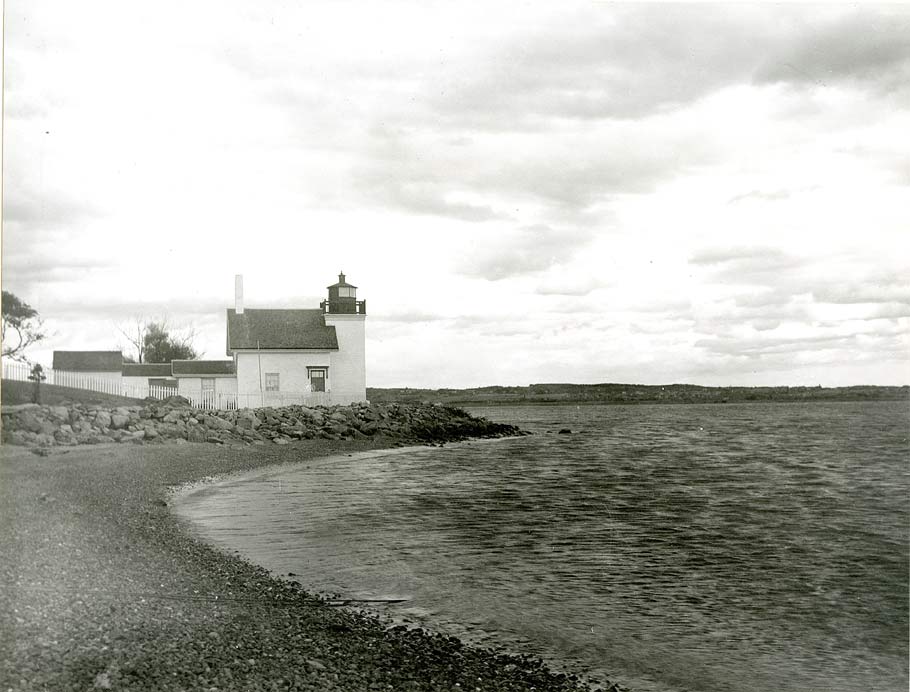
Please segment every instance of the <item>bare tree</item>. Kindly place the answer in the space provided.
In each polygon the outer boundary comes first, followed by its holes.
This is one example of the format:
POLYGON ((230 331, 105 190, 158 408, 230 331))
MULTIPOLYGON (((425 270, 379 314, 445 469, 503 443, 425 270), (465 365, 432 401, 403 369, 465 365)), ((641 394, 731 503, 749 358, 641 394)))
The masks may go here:
MULTIPOLYGON (((145 349, 144 340, 149 325, 151 321, 145 317, 133 317, 131 322, 124 325, 120 324, 116 325, 118 330, 126 339, 129 345, 133 350, 133 354, 127 354, 126 357, 131 359, 135 362, 140 363, 144 362, 145 349)), ((122 346, 120 350, 124 350, 122 346)))
POLYGON ((125 360, 141 363, 163 363, 183 359, 194 359, 200 356, 193 346, 197 333, 193 327, 179 328, 171 326, 167 317, 152 318, 135 317, 129 325, 116 325, 132 348, 132 353, 126 353, 125 360))

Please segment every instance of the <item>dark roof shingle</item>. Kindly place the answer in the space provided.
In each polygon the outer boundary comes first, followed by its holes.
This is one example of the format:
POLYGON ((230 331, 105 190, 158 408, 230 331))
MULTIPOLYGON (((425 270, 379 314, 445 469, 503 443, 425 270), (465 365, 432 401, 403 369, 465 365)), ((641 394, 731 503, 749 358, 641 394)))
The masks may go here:
POLYGON ((65 371, 86 372, 120 372, 123 364, 122 351, 53 351, 53 369, 65 371))
POLYGON ((171 363, 124 363, 122 366, 122 375, 132 377, 170 377, 171 371, 171 363))
POLYGON ((235 374, 234 365, 234 361, 208 360, 176 360, 171 363, 173 375, 205 375, 209 376, 214 375, 231 375, 235 374))
POLYGON ((334 326, 326 326, 323 312, 319 309, 248 309, 238 315, 234 309, 227 309, 227 348, 230 355, 234 349, 305 349, 338 350, 338 343, 334 326))

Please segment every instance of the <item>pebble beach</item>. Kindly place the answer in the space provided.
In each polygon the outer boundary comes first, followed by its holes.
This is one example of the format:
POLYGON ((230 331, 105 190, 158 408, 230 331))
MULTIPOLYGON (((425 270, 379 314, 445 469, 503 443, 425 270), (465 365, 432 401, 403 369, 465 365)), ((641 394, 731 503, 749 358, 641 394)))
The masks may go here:
POLYGON ((572 675, 551 671, 539 660, 494 649, 473 648, 449 636, 389 624, 356 607, 341 607, 306 592, 297 584, 203 543, 169 510, 170 489, 221 475, 250 471, 268 466, 389 447, 401 443, 393 437, 349 440, 303 439, 283 445, 113 444, 35 449, 4 444, 0 469, 0 580, 0 690, 392 690, 592 690, 572 675))

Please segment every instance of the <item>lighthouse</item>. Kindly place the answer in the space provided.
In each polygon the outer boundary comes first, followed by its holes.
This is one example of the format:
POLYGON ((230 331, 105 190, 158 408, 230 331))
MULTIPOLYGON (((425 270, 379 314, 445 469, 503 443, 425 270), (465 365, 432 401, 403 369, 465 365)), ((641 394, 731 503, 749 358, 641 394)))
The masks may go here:
POLYGON ((327 314, 366 314, 366 306, 365 301, 356 301, 356 294, 357 286, 347 283, 344 272, 340 272, 338 276, 338 282, 327 287, 328 291, 328 300, 322 303, 323 310, 327 314))
POLYGON ((330 373, 332 384, 333 398, 344 403, 362 401, 366 401, 365 355, 365 336, 366 300, 357 300, 357 287, 347 282, 344 272, 340 272, 336 283, 327 287, 328 293, 327 299, 321 303, 325 325, 334 327, 338 344, 338 351, 332 354, 332 373, 330 373))

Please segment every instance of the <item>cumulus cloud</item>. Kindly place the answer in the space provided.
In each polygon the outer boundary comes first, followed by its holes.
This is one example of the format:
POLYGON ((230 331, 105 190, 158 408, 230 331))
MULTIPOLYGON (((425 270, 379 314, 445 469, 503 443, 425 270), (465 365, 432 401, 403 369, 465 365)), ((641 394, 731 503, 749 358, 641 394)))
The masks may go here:
POLYGON ((787 199, 793 194, 788 190, 779 189, 777 190, 754 190, 737 195, 728 200, 728 204, 734 204, 740 202, 751 200, 764 201, 773 201, 787 199))
POLYGON ((813 289, 812 294, 817 302, 837 304, 889 303, 901 303, 910 306, 910 284, 906 278, 893 275, 878 275, 872 274, 864 281, 845 280, 833 281, 813 289))
MULTIPOLYGON (((805 280, 802 270, 805 266, 805 260, 775 247, 758 246, 754 247, 719 247, 703 250, 689 257, 689 263, 707 271, 706 280, 727 285, 750 284, 759 288, 759 294, 750 300, 759 300, 768 299, 770 294, 784 290, 794 295, 802 291, 798 285, 805 280)), ((750 297, 741 295, 741 300, 749 301, 750 297)))
POLYGON ((557 275, 545 278, 536 288, 534 292, 540 295, 577 296, 586 296, 603 286, 604 282, 593 277, 575 275, 571 273, 561 272, 557 275))
POLYGON ((907 84, 907 56, 908 14, 900 8, 864 8, 861 13, 819 12, 807 23, 803 13, 790 8, 776 7, 775 21, 750 6, 710 5, 694 10, 690 5, 643 5, 575 9, 571 22, 559 16, 512 39, 485 48, 467 79, 461 72, 433 76, 445 86, 437 90, 432 106, 444 124, 493 129, 532 128, 552 119, 616 119, 640 117, 685 106, 713 92, 738 83, 763 83, 820 84, 846 81, 859 88, 892 90, 907 84))
POLYGON ((786 354, 802 352, 811 349, 820 349, 838 347, 855 340, 855 336, 851 335, 810 335, 795 337, 766 337, 762 336, 748 337, 742 336, 736 337, 728 336, 700 339, 695 342, 695 346, 719 354, 755 357, 773 354, 786 354))
POLYGON ((499 129, 518 126, 532 127, 541 120, 558 118, 589 119, 637 117, 683 104, 730 82, 748 70, 756 45, 761 43, 744 23, 733 21, 728 10, 715 6, 710 12, 694 13, 677 6, 641 6, 621 8, 613 5, 610 12, 578 8, 582 16, 574 15, 571 23, 557 18, 543 26, 490 48, 482 56, 482 67, 470 79, 453 78, 432 104, 445 122, 458 122, 475 127, 499 129))
POLYGON ((98 216, 101 212, 96 206, 83 200, 74 199, 67 193, 58 189, 54 189, 45 184, 28 188, 21 185, 13 185, 4 195, 3 210, 4 223, 30 232, 56 229, 62 226, 70 226, 98 216))
POLYGON ((435 322, 448 319, 445 315, 416 310, 410 311, 399 311, 378 313, 370 317, 371 322, 377 322, 394 324, 399 323, 405 324, 435 322))
POLYGON ((14 292, 21 291, 29 293, 37 286, 43 286, 47 284, 64 284, 75 281, 95 280, 97 272, 109 270, 115 266, 114 261, 106 258, 94 257, 30 255, 15 250, 4 255, 2 283, 14 292))
POLYGON ((455 270, 465 276, 493 281, 540 272, 569 259, 593 238, 591 231, 576 229, 558 230, 546 225, 535 225, 493 235, 481 242, 458 262, 455 270))
POLYGON ((594 206, 620 194, 649 192, 662 181, 709 161, 715 153, 709 137, 696 132, 692 123, 684 125, 662 119, 646 127, 620 123, 589 129, 558 128, 546 133, 513 132, 506 136, 480 135, 455 140, 418 124, 408 128, 373 127, 369 133, 369 155, 352 168, 352 183, 367 201, 414 213, 434 215, 472 222, 512 218, 533 213, 538 224, 582 213, 594 206))
POLYGON ((900 90, 906 92, 910 77, 910 16, 905 7, 893 6, 852 12, 827 22, 814 23, 794 35, 776 54, 769 56, 755 74, 756 82, 781 82, 822 86, 845 83, 876 91, 888 93, 900 90))
POLYGON ((747 247, 739 246, 732 247, 712 247, 693 254, 689 259, 690 263, 698 265, 712 265, 747 264, 751 266, 770 267, 785 265, 792 263, 785 252, 776 247, 760 246, 747 247))

